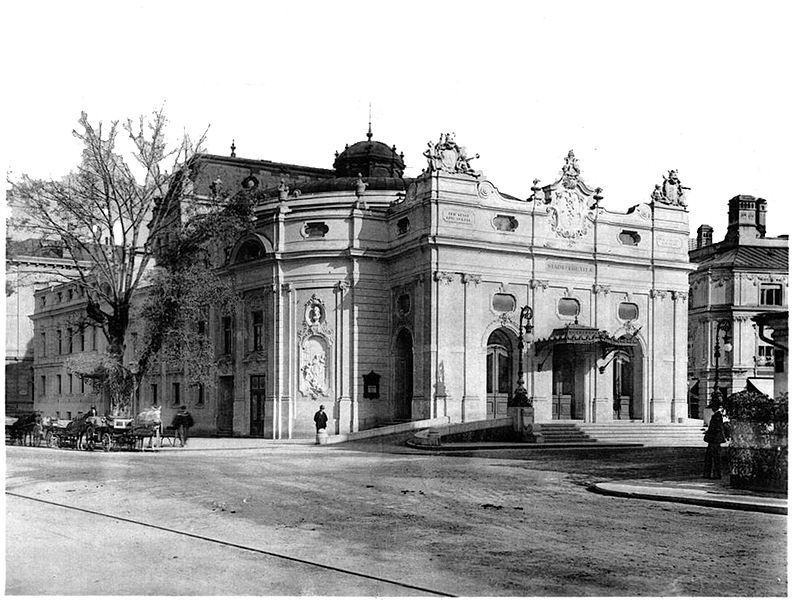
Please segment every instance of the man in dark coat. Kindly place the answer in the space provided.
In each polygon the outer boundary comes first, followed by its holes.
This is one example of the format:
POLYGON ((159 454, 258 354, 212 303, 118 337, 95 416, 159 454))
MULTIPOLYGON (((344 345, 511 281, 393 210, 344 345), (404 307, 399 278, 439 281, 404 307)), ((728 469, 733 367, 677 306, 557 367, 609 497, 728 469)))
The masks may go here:
POLYGON ((180 440, 182 447, 186 446, 189 432, 189 428, 193 426, 194 422, 193 418, 187 409, 187 405, 182 405, 176 414, 173 419, 172 426, 176 430, 178 439, 180 440))
POLYGON ((319 409, 314 416, 314 420, 316 427, 317 432, 322 429, 326 429, 328 418, 324 410, 325 409, 324 405, 320 405, 319 409))
POLYGON ((720 479, 722 475, 720 463, 720 445, 726 441, 723 417, 721 412, 720 399, 716 397, 712 401, 710 405, 714 412, 709 422, 708 428, 704 436, 704 441, 708 444, 705 456, 704 473, 703 477, 711 479, 720 479))

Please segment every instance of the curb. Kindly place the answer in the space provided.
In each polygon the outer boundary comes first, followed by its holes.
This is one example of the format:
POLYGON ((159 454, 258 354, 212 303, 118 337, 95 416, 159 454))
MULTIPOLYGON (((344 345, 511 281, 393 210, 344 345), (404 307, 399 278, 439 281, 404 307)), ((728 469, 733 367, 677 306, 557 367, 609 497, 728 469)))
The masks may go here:
POLYGON ((680 488, 658 488, 655 492, 652 487, 610 483, 598 483, 590 486, 589 491, 603 495, 619 497, 660 501, 727 509, 767 513, 784 515, 788 514, 787 501, 779 499, 775 502, 766 498, 731 495, 722 498, 704 497, 694 490, 688 492, 680 488))

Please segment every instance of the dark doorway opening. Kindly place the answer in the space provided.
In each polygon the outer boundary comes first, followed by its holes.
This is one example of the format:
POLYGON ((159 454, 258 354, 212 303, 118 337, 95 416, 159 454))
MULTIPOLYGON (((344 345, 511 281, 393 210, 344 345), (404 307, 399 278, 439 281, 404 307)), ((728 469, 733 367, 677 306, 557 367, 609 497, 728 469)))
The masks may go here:
POLYGON ((233 430, 234 410, 233 406, 234 400, 234 380, 233 376, 222 376, 219 378, 218 395, 217 430, 219 435, 233 435, 233 430))
POLYGON ((254 437, 263 437, 265 424, 265 376, 250 376, 250 435, 254 437))
POLYGON ((395 351, 395 392, 394 396, 395 404, 395 420, 410 420, 412 416, 413 378, 413 341, 410 332, 402 328, 397 337, 395 351))

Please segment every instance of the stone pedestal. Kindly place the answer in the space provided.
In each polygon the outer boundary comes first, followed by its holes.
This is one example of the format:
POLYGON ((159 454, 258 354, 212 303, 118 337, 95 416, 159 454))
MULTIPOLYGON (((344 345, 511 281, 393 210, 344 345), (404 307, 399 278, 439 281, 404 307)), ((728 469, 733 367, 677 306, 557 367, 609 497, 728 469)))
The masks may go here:
POLYGON ((600 423, 605 422, 609 422, 613 420, 613 402, 611 398, 607 397, 602 397, 593 399, 592 414, 593 422, 600 423))
POLYGON ((316 445, 323 445, 328 443, 328 439, 329 437, 326 429, 319 429, 316 434, 316 445))
POLYGON ((552 408, 551 397, 547 396, 535 396, 533 402, 534 418, 534 422, 540 423, 543 422, 550 422, 552 419, 552 408))

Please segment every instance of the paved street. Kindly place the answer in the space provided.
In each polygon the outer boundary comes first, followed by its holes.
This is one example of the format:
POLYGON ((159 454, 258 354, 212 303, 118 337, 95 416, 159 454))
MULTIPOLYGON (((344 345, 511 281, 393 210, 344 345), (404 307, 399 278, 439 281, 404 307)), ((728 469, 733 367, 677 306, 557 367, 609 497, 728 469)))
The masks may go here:
POLYGON ((6 448, 7 526, 6 592, 10 594, 403 595, 673 595, 786 596, 786 520, 784 516, 597 495, 585 489, 593 482, 639 476, 693 480, 700 465, 700 451, 688 449, 579 450, 550 452, 498 451, 460 456, 434 456, 375 442, 334 446, 269 445, 255 450, 191 450, 154 453, 97 453, 12 447, 6 448))

